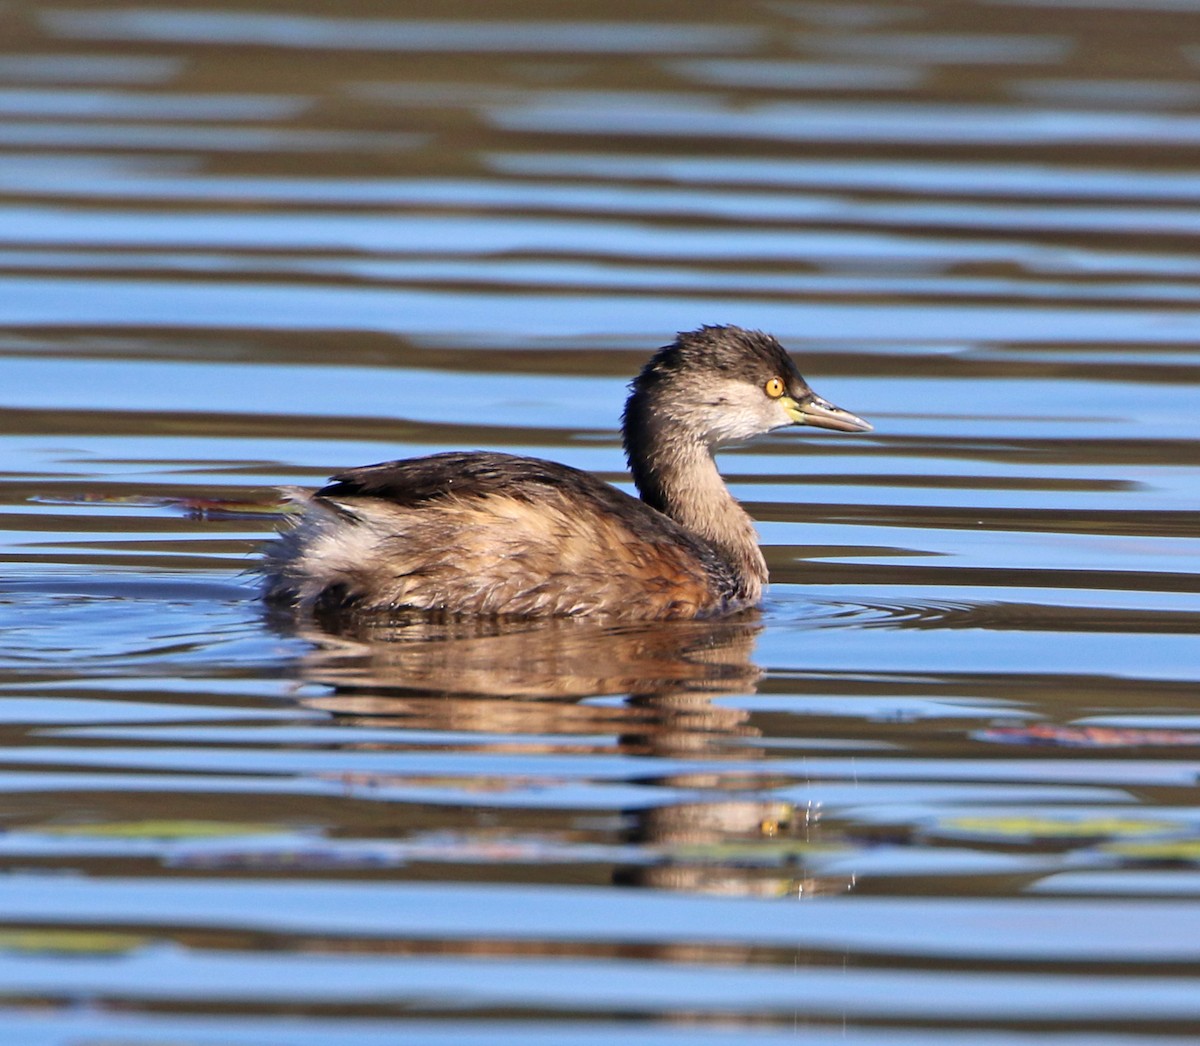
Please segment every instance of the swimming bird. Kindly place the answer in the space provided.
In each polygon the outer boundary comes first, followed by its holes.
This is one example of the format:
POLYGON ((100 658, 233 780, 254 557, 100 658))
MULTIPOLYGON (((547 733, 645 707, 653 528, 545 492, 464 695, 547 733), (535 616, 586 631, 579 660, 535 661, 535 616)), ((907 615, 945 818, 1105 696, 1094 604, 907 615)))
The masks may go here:
POLYGON ((730 613, 758 604, 769 576, 751 519, 727 489, 713 460, 714 449, 792 424, 849 432, 870 432, 870 424, 818 397, 802 378, 789 354, 773 336, 732 326, 706 326, 681 334, 654 355, 632 382, 622 419, 623 445, 640 500, 579 469, 544 460, 483 451, 451 452, 354 468, 337 475, 321 490, 287 492, 300 509, 297 520, 267 547, 262 566, 266 600, 305 612, 418 612, 454 616, 605 616, 624 619, 698 618, 730 613))

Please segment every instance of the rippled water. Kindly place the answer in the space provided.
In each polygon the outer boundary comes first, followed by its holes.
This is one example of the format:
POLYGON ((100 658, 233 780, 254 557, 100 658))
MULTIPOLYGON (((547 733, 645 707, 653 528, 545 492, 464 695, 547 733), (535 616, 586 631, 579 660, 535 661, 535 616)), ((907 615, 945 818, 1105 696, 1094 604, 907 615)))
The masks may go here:
POLYGON ((709 1043, 1184 1043, 1200 1033, 1200 706, 1197 387, 1200 383, 1200 5, 1189 0, 622 4, 211 2, 195 7, 16 2, 0 7, 0 520, 0 731, 0 1023, 21 1044, 709 1043), (344 466, 468 445, 549 456, 627 483, 615 427, 629 375, 673 333, 708 321, 768 329, 786 341, 819 391, 877 424, 868 438, 781 433, 723 456, 725 476, 758 520, 774 583, 761 613, 726 622, 614 627, 578 622, 370 628, 339 636, 265 615, 247 569, 278 516, 277 485, 315 483, 344 466))

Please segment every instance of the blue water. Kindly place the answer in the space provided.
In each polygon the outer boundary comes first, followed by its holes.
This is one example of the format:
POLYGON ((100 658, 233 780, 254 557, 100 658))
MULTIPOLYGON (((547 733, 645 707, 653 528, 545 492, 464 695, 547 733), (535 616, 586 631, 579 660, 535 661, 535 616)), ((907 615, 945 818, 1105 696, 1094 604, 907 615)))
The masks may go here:
POLYGON ((741 8, 491 4, 481 18, 415 4, 127 6, 104 1, 84 8, 10 4, 0 56, 0 1015, 7 1039, 32 1046, 536 1043, 1118 1046, 1192 1042, 1200 1032, 1195 972, 1200 955, 1200 633, 1197 261, 1200 4, 866 3, 741 8), (379 624, 341 635, 266 613, 256 598, 255 551, 279 523, 279 485, 313 486, 342 467, 466 446, 553 457, 630 489, 616 428, 628 381, 653 349, 699 323, 737 323, 779 335, 819 392, 876 424, 868 437, 778 433, 720 458, 729 485, 755 517, 774 581, 759 615, 709 624, 379 624))

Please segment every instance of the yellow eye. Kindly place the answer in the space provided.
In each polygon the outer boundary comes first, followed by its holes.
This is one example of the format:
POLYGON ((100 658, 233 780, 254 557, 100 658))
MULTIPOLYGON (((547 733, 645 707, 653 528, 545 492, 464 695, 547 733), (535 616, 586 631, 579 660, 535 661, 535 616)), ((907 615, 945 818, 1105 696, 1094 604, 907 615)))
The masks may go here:
POLYGON ((764 390, 767 395, 773 399, 777 399, 783 395, 785 390, 785 386, 783 380, 778 377, 772 377, 765 383, 764 390))

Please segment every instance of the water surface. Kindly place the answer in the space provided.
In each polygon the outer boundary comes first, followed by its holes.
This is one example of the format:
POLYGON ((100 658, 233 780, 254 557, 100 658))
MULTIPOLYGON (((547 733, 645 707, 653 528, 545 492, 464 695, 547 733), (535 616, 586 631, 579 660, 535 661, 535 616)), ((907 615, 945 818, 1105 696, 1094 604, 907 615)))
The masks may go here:
POLYGON ((1025 2, 690 5, 493 3, 452 12, 422 2, 276 5, 243 0, 194 7, 9 3, 0 48, 0 620, 0 1017, 15 1042, 41 1044, 611 1043, 1184 1043, 1200 1033, 1200 776, 1198 500, 1200 5, 1025 2), (345 466, 465 446, 549 456, 629 487, 615 429, 627 381, 654 348, 699 323, 737 323, 779 335, 819 392, 876 423, 866 438, 782 432, 721 457, 730 486, 756 517, 774 582, 761 612, 709 624, 381 624, 338 633, 266 614, 255 598, 254 551, 277 523, 279 485, 312 485, 345 466))

